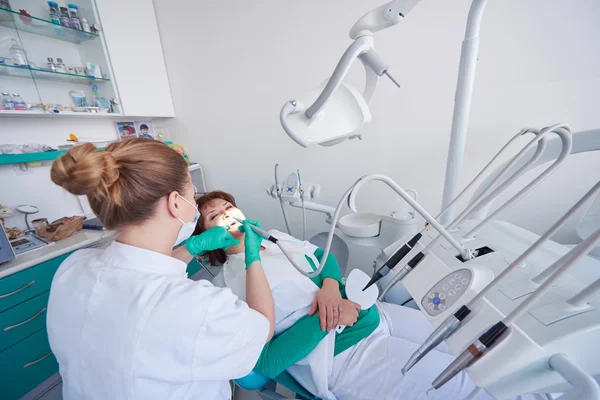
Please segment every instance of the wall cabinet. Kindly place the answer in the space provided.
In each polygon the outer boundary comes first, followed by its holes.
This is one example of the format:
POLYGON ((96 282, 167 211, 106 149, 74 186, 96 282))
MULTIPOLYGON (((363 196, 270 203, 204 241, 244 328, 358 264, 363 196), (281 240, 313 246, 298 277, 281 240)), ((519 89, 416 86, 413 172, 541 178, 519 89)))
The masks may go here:
POLYGON ((72 0, 77 8, 69 7, 67 2, 56 1, 57 7, 44 0, 0 0, 0 94, 0 114, 15 115, 51 115, 165 117, 174 117, 174 111, 158 28, 152 0, 72 0))

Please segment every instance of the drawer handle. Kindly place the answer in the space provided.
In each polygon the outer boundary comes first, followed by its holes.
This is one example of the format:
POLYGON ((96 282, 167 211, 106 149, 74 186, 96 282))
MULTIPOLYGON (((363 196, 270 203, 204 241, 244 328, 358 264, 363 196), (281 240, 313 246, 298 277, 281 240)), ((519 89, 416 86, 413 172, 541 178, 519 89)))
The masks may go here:
POLYGON ((4 328, 4 332, 7 332, 14 329, 26 324, 33 320, 45 312, 46 312, 47 308, 44 308, 41 310, 36 314, 30 318, 24 321, 14 325, 4 328))
POLYGON ((9 297, 22 291, 35 284, 35 281, 32 281, 27 284, 19 289, 16 290, 10 293, 0 295, 0 299, 3 299, 9 297))
POLYGON ((51 352, 49 352, 49 353, 40 358, 36 360, 31 362, 24 365, 23 368, 27 368, 32 366, 42 361, 48 357, 53 353, 51 352))

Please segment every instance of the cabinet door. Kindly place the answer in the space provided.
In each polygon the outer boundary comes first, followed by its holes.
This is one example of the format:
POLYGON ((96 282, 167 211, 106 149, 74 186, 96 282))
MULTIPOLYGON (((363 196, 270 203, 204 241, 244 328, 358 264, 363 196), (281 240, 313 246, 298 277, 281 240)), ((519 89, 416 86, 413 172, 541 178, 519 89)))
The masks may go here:
POLYGON ((113 69, 114 75, 122 104, 123 113, 128 116, 173 117, 174 111, 165 63, 153 4, 152 0, 129 0, 125 3, 121 0, 96 0, 96 5, 113 69))

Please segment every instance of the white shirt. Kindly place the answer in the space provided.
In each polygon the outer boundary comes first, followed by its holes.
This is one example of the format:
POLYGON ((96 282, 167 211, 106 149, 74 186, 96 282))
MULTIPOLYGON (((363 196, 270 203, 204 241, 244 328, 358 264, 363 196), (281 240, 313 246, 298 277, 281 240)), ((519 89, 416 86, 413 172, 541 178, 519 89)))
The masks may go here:
POLYGON ((245 376, 253 369, 268 336, 269 326, 267 319, 247 306, 227 289, 217 288, 207 281, 192 281, 187 279, 186 264, 171 257, 114 241, 106 250, 90 249, 77 251, 63 262, 53 279, 48 308, 47 327, 51 348, 58 361, 63 383, 64 400, 79 399, 119 400, 124 399, 228 399, 232 396, 228 380, 245 376))

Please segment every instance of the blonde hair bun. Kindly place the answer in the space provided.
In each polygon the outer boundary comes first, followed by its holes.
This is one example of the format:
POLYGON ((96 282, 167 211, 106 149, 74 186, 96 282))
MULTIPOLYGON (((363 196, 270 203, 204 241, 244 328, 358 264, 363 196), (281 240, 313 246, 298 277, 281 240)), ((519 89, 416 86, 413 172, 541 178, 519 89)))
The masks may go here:
POLYGON ((113 154, 109 151, 100 151, 92 143, 84 143, 84 144, 73 147, 64 155, 57 159, 53 164, 51 170, 51 180, 55 183, 74 195, 86 195, 103 197, 107 194, 107 190, 119 179, 119 166, 113 154))

